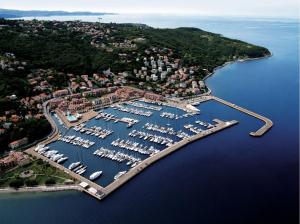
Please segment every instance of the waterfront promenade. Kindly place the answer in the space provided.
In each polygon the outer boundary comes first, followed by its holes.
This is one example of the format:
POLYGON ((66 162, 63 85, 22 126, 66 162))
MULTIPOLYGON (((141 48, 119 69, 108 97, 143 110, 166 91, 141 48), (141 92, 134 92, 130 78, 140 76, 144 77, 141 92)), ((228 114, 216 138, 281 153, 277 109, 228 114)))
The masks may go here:
POLYGON ((0 188, 0 193, 20 193, 39 192, 55 192, 60 191, 73 190, 82 191, 82 189, 77 185, 56 185, 52 186, 43 186, 29 187, 25 187, 19 188, 17 189, 8 187, 6 188, 0 188))
POLYGON ((84 188, 82 188, 82 191, 84 191, 89 194, 99 199, 101 199, 102 198, 104 193, 105 193, 105 189, 99 185, 91 181, 86 178, 71 171, 62 165, 59 164, 53 161, 52 161, 46 157, 34 151, 34 147, 33 147, 29 149, 25 152, 37 158, 39 158, 47 162, 54 167, 55 167, 63 171, 75 179, 79 182, 84 182, 88 184, 89 184, 89 186, 97 190, 97 196, 96 194, 92 194, 88 189, 84 188))

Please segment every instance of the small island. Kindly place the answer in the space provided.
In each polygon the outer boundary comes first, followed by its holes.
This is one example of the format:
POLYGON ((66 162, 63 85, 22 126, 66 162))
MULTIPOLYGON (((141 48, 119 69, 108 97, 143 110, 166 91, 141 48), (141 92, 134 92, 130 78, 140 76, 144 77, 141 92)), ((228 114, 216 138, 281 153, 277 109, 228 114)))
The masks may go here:
MULTIPOLYGON (((10 150, 25 151, 31 159, 27 166, 23 165, 6 174, 2 180, 2 186, 15 186, 49 184, 49 181, 61 184, 66 179, 81 183, 79 189, 101 199, 116 189, 151 164, 185 145, 237 124, 237 120, 225 121, 214 118, 211 123, 198 120, 182 126, 180 130, 176 130, 176 121, 200 115, 199 103, 214 100, 262 121, 266 124, 256 132, 250 132, 251 136, 261 136, 273 126, 272 121, 260 115, 213 96, 205 83, 205 78, 212 74, 217 68, 229 62, 249 60, 271 56, 268 49, 238 40, 231 39, 195 28, 185 27, 174 29, 157 29, 141 24, 124 24, 72 21, 61 22, 57 21, 15 20, 0 19, 0 140, 2 153, 10 150), (67 166, 62 164, 70 158, 59 151, 59 143, 78 147, 82 150, 91 148, 98 143, 83 136, 90 135, 104 140, 111 138, 115 131, 103 125, 90 127, 90 123, 98 120, 121 124, 129 130, 143 122, 143 129, 128 131, 128 139, 142 139, 154 145, 150 147, 137 142, 114 137, 109 143, 112 148, 138 152, 138 156, 102 147, 88 154, 121 163, 126 163, 127 168, 106 181, 104 187, 93 181, 94 176, 99 177, 103 171, 94 172, 89 179, 83 176, 89 166, 81 161, 75 161, 67 166), (50 171, 44 167, 50 166, 60 170, 50 170, 58 175, 41 174, 49 179, 31 179, 37 172, 50 171), (151 115, 171 121, 162 127, 152 123, 151 115), (112 110, 129 115, 127 116, 113 115, 112 110), (13 182, 8 178, 17 178, 13 182), (144 130, 158 133, 149 133, 144 130), (172 137, 161 136, 165 134, 172 137), (146 123, 147 118, 151 119, 146 123)), ((61 189, 78 189, 72 186, 61 189)))

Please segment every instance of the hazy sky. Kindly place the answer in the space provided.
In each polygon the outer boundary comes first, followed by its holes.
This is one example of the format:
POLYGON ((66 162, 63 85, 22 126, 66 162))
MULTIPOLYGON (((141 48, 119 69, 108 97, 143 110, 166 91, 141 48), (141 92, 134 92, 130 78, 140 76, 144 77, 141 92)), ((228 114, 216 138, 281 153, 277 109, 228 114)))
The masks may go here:
POLYGON ((299 12, 299 0, 249 0, 245 1, 241 0, 0 0, 0 8, 27 10, 54 10, 77 11, 113 12, 122 13, 167 13, 188 14, 211 15, 226 15, 267 16, 290 17, 297 17, 299 12))

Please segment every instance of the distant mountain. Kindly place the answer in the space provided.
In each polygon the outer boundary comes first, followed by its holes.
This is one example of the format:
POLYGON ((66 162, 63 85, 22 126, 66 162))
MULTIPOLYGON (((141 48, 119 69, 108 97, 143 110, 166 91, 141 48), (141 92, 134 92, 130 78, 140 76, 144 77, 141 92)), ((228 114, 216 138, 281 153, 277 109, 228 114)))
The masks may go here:
POLYGON ((24 11, 20 10, 4 9, 0 9, 0 18, 10 18, 29 17, 38 17, 57 16, 75 16, 92 15, 96 16, 101 15, 113 14, 113 13, 93 12, 77 12, 57 11, 42 11, 38 10, 24 11))

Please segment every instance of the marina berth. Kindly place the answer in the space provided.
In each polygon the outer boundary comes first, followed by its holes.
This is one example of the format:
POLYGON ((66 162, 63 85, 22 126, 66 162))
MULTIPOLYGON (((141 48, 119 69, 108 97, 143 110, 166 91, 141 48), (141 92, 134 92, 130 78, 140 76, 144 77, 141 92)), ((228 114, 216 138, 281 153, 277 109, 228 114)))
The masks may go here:
POLYGON ((142 116, 149 117, 153 114, 153 112, 146 110, 148 111, 146 111, 139 109, 131 108, 122 106, 122 105, 117 104, 112 108, 123 112, 124 112, 128 113, 142 116))
POLYGON ((113 146, 125 149, 132 151, 142 153, 140 154, 148 155, 152 156, 160 152, 160 150, 156 149, 152 146, 148 147, 149 146, 144 146, 144 145, 137 142, 132 141, 128 140, 120 139, 116 139, 118 140, 114 140, 111 144, 113 146))
POLYGON ((170 146, 174 143, 172 139, 167 137, 161 136, 156 135, 140 131, 134 130, 127 134, 132 137, 137 137, 141 139, 155 143, 162 145, 170 146))
POLYGON ((153 110, 158 111, 162 110, 162 107, 160 106, 148 105, 142 104, 144 103, 134 102, 127 102, 128 105, 141 108, 149 110, 153 110))
POLYGON ((195 127, 193 124, 187 124, 183 126, 185 127, 183 128, 185 128, 190 131, 196 134, 198 134, 202 132, 203 130, 203 129, 195 127))
POLYGON ((151 131, 159 132, 163 134, 166 134, 176 136, 179 138, 184 139, 189 137, 191 136, 181 130, 177 131, 173 130, 175 129, 171 127, 166 127, 157 125, 155 124, 147 123, 142 127, 144 128, 151 131))
POLYGON ((117 180, 123 176, 126 172, 127 171, 121 171, 114 176, 114 180, 117 180))
POLYGON ((97 119, 102 119, 106 121, 114 121, 112 122, 116 123, 120 122, 127 123, 127 127, 131 127, 135 124, 139 122, 139 120, 125 117, 121 118, 119 118, 116 116, 112 114, 101 111, 100 111, 98 115, 94 118, 97 119))
POLYGON ((195 122, 195 123, 200 125, 208 129, 212 128, 215 126, 209 123, 204 122, 199 120, 198 120, 196 121, 195 122))
POLYGON ((72 163, 71 163, 68 168, 70 170, 75 173, 79 175, 81 175, 85 173, 87 169, 87 166, 83 165, 80 161, 72 163))
POLYGON ((160 117, 169 119, 173 119, 177 120, 179 119, 186 118, 199 114, 199 112, 189 112, 182 115, 180 115, 168 112, 162 112, 160 115, 160 117))
POLYGON ((99 111, 98 115, 94 118, 97 119, 102 119, 106 121, 114 120, 114 121, 118 122, 118 120, 116 116, 112 114, 101 111, 99 111))
POLYGON ((101 171, 97 171, 93 173, 92 173, 89 178, 91 181, 95 180, 101 176, 103 172, 101 171))
POLYGON ((64 157, 64 154, 59 154, 57 150, 49 150, 49 148, 48 146, 40 145, 34 149, 38 154, 42 155, 50 160, 59 164, 65 162, 68 158, 69 157, 64 157))
POLYGON ((95 144, 95 142, 89 140, 85 140, 80 137, 77 137, 74 135, 70 136, 66 136, 62 137, 61 136, 57 139, 60 141, 61 141, 71 144, 79 146, 86 148, 89 148, 95 144))
POLYGON ((68 168, 70 170, 71 170, 77 167, 82 163, 80 162, 73 162, 75 163, 71 163, 68 168))
POLYGON ((101 148, 96 150, 93 154, 98 156, 102 158, 110 159, 110 160, 119 162, 120 163, 125 162, 127 161, 126 165, 136 164, 137 165, 140 161, 141 163, 141 159, 121 152, 116 152, 116 151, 101 147, 101 148))
POLYGON ((83 134, 85 134, 95 136, 99 138, 103 139, 112 134, 114 132, 111 130, 104 129, 100 127, 94 126, 90 128, 85 128, 83 124, 76 126, 73 128, 74 130, 83 134))

